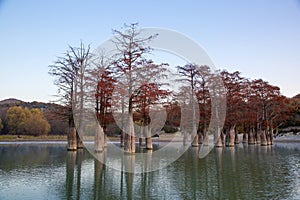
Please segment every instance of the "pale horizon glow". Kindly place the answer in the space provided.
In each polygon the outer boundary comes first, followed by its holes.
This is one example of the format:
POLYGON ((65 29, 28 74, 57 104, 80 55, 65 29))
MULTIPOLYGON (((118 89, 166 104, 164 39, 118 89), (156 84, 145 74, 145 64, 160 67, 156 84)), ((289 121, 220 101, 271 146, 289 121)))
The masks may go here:
POLYGON ((91 44, 92 50, 112 36, 112 29, 121 29, 124 23, 133 23, 138 22, 141 28, 146 27, 156 27, 170 29, 181 33, 192 39, 204 48, 218 69, 224 69, 230 72, 240 71, 243 76, 252 80, 261 78, 273 85, 280 86, 282 94, 288 97, 292 97, 300 93, 300 1, 294 0, 238 1, 234 0, 226 1, 186 1, 182 2, 168 1, 157 1, 143 2, 134 0, 129 3, 125 2, 110 1, 104 3, 100 1, 36 1, 32 0, 26 1, 16 1, 0 0, 0 26, 1 33, 0 42, 1 46, 0 53, 0 100, 15 98, 25 101, 34 101, 49 102, 55 100, 57 89, 53 84, 53 78, 48 73, 48 66, 66 51, 69 45, 78 47, 81 39, 86 45, 91 44))

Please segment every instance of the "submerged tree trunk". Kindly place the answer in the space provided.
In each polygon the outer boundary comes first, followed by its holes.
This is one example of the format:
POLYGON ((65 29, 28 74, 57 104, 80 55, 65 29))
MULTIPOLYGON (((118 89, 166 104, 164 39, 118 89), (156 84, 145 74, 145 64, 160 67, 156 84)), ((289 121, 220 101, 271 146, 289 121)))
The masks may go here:
POLYGON ((76 128, 73 126, 72 125, 69 129, 68 138, 68 146, 67 150, 70 151, 76 151, 77 147, 77 141, 76 132, 76 128))

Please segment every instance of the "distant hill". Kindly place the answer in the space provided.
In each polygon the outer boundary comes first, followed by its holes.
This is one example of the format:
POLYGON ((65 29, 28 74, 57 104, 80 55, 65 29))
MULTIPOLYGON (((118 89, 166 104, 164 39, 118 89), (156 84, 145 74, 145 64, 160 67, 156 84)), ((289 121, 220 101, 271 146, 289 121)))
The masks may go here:
POLYGON ((22 101, 14 98, 10 98, 8 99, 7 99, 0 101, 0 105, 11 104, 11 105, 13 104, 17 105, 15 104, 20 104, 24 102, 22 101))
POLYGON ((300 99, 300 94, 297 95, 292 98, 296 99, 300 99))

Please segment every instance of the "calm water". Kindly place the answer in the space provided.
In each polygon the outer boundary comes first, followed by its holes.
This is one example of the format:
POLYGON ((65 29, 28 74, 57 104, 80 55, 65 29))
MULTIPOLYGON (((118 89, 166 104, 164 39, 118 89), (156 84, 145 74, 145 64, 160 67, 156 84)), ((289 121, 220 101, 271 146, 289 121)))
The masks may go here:
POLYGON ((93 158, 87 151, 66 152, 66 144, 29 143, 7 144, 1 143, 0 148, 0 199, 123 199, 242 199, 300 199, 300 143, 279 143, 271 147, 240 145, 234 148, 215 149, 205 158, 200 161, 197 157, 197 149, 190 149, 178 160, 165 169, 149 173, 135 174, 121 172, 106 167, 93 158))

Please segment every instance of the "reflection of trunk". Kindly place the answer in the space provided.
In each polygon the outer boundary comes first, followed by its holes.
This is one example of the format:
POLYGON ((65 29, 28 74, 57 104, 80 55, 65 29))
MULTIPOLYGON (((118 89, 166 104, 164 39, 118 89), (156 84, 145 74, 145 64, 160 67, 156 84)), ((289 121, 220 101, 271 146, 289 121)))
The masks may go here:
POLYGON ((68 138, 68 146, 67 150, 70 151, 76 151, 77 147, 77 145, 76 138, 77 140, 76 134, 76 130, 74 126, 74 123, 71 123, 71 125, 69 129, 68 138))
POLYGON ((96 132, 95 137, 95 152, 102 152, 104 147, 103 148, 104 140, 103 142, 104 138, 103 128, 102 128, 98 123, 96 132))
MULTIPOLYGON (((103 166, 103 162, 102 164, 99 160, 95 159, 94 160, 94 199, 101 199, 101 197, 105 196, 101 193, 103 192, 102 183, 103 166)), ((104 155, 102 154, 101 154, 102 156, 104 155)))
MULTIPOLYGON (((147 151, 145 163, 144 170, 144 172, 147 172, 151 171, 152 156, 152 151, 150 150, 148 151, 147 151)), ((148 173, 144 173, 146 174, 148 173)))
POLYGON ((77 188, 76 186, 77 190, 77 199, 80 199, 80 196, 81 192, 80 194, 81 184, 81 172, 82 158, 83 150, 79 150, 78 152, 77 150, 77 188))
POLYGON ((71 197, 73 196, 73 192, 74 176, 75 167, 76 157, 76 152, 68 152, 67 156, 66 171, 66 191, 67 199, 72 199, 71 197))
POLYGON ((126 155, 124 156, 125 162, 125 177, 127 193, 127 199, 133 199, 133 183, 134 175, 135 159, 135 155, 126 155))

